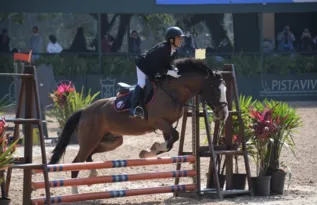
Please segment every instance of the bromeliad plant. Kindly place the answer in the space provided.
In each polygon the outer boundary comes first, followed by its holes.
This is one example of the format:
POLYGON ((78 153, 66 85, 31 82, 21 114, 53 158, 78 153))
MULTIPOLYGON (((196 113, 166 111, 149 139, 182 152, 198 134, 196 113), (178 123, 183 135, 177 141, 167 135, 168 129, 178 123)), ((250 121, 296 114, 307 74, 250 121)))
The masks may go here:
POLYGON ((253 135, 250 139, 250 144, 254 149, 256 154, 253 157, 256 162, 257 168, 257 176, 265 176, 267 168, 269 167, 270 152, 271 150, 269 149, 271 137, 277 132, 277 128, 272 117, 273 109, 265 108, 262 112, 253 107, 250 107, 250 116, 252 123, 250 126, 253 135))
POLYGON ((293 136, 296 131, 296 129, 302 125, 301 117, 297 114, 295 109, 290 107, 287 103, 270 100, 264 100, 263 104, 259 102, 254 106, 257 108, 251 107, 250 112, 250 118, 252 119, 252 123, 250 127, 253 135, 250 141, 251 145, 254 150, 252 150, 253 157, 257 163, 259 171, 259 176, 269 175, 273 172, 278 170, 280 166, 280 157, 283 147, 287 148, 295 155, 295 144, 293 138, 293 136))
POLYGON ((60 83, 57 88, 54 92, 50 94, 50 96, 53 100, 53 107, 47 114, 52 117, 55 117, 57 120, 61 129, 63 128, 68 118, 75 112, 86 107, 93 102, 93 100, 97 97, 100 92, 98 92, 91 96, 91 92, 90 88, 86 96, 84 94, 84 87, 82 87, 81 92, 77 92, 74 85, 71 81, 65 81, 61 83, 60 83))
MULTIPOLYGON (((6 122, 4 118, 0 119, 0 171, 2 171, 8 168, 14 159, 13 156, 14 153, 16 148, 16 144, 18 143, 19 139, 14 142, 8 146, 9 140, 9 133, 6 133, 7 127, 8 129, 8 125, 6 122)), ((0 184, 2 183, 4 179, 2 178, 0 178, 0 184)))
POLYGON ((300 117, 296 112, 296 109, 291 107, 286 103, 282 102, 278 102, 273 100, 265 100, 264 102, 266 106, 272 109, 274 108, 274 111, 272 115, 273 121, 276 127, 277 131, 271 136, 271 140, 269 148, 271 153, 269 170, 267 174, 278 170, 282 164, 280 162, 280 157, 282 149, 286 148, 293 153, 295 157, 295 143, 293 138, 295 133, 296 133, 298 128, 302 125, 302 121, 300 117))

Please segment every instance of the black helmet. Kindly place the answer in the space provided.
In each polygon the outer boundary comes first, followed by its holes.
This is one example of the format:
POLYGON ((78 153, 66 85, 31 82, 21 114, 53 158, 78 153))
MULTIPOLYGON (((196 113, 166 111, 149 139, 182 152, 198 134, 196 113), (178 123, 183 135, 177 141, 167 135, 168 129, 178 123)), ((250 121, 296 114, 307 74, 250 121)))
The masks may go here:
POLYGON ((170 27, 166 30, 165 35, 165 40, 168 41, 170 40, 168 39, 173 39, 177 36, 183 36, 181 37, 185 36, 182 30, 178 27, 170 27))

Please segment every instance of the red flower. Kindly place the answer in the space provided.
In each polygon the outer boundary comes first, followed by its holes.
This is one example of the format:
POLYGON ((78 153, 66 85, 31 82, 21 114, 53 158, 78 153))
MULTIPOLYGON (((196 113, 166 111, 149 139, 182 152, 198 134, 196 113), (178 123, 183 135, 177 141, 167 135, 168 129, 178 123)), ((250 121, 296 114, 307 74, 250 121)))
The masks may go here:
POLYGON ((233 135, 233 143, 236 143, 238 140, 238 136, 237 135, 233 135))
POLYGON ((274 125, 272 117, 273 111, 272 109, 265 108, 263 112, 260 112, 256 110, 253 108, 251 108, 250 112, 250 116, 255 122, 252 128, 254 129, 255 133, 256 136, 262 140, 267 140, 267 137, 268 139, 270 133, 274 132, 276 130, 276 126, 274 125))
POLYGON ((56 102, 61 106, 63 106, 65 103, 67 99, 67 96, 71 93, 75 91, 75 88, 71 81, 67 81, 69 82, 59 84, 56 90, 55 90, 53 94, 51 94, 51 98, 52 98, 54 102, 56 102))
POLYGON ((63 83, 58 86, 57 91, 58 94, 68 94, 74 91, 75 91, 75 89, 72 84, 72 82, 69 82, 69 84, 63 83))
POLYGON ((3 118, 1 119, 0 120, 0 136, 2 136, 6 127, 8 126, 4 118, 3 118))

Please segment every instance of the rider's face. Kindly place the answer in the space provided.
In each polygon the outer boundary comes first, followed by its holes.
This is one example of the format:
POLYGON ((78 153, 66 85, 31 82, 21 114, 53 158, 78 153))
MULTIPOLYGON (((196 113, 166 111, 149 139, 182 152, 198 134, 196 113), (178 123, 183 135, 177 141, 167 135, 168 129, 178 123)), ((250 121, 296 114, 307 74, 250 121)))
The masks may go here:
POLYGON ((183 37, 179 36, 176 36, 175 39, 175 43, 174 43, 176 47, 180 47, 182 43, 183 37))

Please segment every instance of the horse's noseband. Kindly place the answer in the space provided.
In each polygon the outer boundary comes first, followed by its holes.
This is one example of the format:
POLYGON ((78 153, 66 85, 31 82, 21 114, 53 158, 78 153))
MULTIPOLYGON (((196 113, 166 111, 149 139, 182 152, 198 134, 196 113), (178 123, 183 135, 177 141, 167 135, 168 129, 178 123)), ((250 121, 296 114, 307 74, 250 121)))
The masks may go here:
MULTIPOLYGON (((217 103, 213 103, 209 102, 211 103, 207 103, 214 112, 217 113, 225 107, 229 105, 228 104, 227 102, 219 102, 220 108, 216 109, 216 105, 218 105, 218 103, 216 104, 217 103)), ((214 90, 219 89, 219 87, 221 83, 225 83, 226 82, 222 79, 217 79, 213 81, 212 82, 209 86, 210 87, 214 90)), ((204 90, 201 90, 200 94, 204 92, 204 90)))

